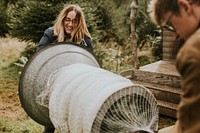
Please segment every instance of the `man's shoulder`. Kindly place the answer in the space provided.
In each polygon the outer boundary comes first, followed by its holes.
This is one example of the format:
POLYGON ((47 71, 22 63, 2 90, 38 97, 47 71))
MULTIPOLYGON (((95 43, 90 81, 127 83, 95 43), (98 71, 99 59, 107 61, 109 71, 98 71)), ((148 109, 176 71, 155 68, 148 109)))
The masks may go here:
POLYGON ((183 58, 183 57, 187 59, 189 58, 198 57, 199 59, 200 55, 200 29, 198 29, 195 33, 188 38, 188 40, 187 40, 179 51, 177 55, 177 58, 183 58))
POLYGON ((188 49, 189 48, 196 48, 200 49, 200 44, 199 46, 200 42, 200 29, 198 29, 193 35, 192 34, 190 38, 188 38, 188 39, 185 43, 184 47, 188 49))

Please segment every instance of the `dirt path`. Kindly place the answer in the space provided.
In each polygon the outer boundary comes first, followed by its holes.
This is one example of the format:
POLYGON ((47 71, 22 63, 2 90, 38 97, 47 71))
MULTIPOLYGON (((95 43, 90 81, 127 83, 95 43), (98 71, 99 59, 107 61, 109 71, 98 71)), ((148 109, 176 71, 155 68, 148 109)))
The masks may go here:
POLYGON ((0 83, 0 116, 3 116, 4 118, 19 119, 21 120, 26 119, 28 118, 26 114, 21 106, 18 95, 18 81, 10 80, 1 80, 0 83))

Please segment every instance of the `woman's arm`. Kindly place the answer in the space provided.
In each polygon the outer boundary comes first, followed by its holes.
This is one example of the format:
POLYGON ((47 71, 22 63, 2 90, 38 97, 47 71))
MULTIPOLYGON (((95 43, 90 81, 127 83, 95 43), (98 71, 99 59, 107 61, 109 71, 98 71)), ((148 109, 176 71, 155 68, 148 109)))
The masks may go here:
POLYGON ((86 36, 85 36, 83 40, 80 44, 85 46, 91 50, 93 49, 92 45, 92 41, 91 38, 90 38, 86 36))
POLYGON ((53 34, 53 27, 51 27, 49 28, 44 31, 44 35, 43 36, 40 40, 38 45, 39 47, 43 47, 54 42, 56 39, 55 35, 54 37, 53 34))

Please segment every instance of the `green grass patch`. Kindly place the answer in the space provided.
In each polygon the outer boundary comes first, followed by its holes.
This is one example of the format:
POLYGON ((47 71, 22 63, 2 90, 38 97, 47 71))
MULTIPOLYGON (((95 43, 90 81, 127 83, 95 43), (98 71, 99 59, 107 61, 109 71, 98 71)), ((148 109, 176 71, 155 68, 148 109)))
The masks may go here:
POLYGON ((0 67, 0 80, 18 80, 20 75, 20 73, 19 75, 20 70, 19 66, 18 66, 13 63, 9 63, 11 64, 5 65, 2 67, 0 67))
POLYGON ((7 133, 42 133, 44 127, 43 126, 38 124, 31 119, 23 120, 24 121, 18 120, 13 120, 15 121, 8 119, 4 118, 0 118, 0 132, 7 133))
POLYGON ((159 129, 167 127, 175 124, 176 120, 175 118, 172 118, 162 115, 159 116, 159 121, 158 126, 159 124, 159 129))

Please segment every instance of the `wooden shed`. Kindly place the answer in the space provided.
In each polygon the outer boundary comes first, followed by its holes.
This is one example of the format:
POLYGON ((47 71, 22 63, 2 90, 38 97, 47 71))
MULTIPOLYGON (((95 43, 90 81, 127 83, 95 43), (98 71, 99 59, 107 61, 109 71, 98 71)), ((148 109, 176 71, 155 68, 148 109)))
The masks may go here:
POLYGON ((179 74, 176 69, 175 59, 178 51, 180 48, 182 42, 178 40, 176 40, 174 34, 170 31, 166 29, 163 29, 163 35, 162 39, 163 49, 163 60, 158 61, 141 67, 138 69, 134 69, 128 70, 121 72, 121 75, 126 77, 132 80, 133 83, 140 84, 150 89, 155 96, 158 102, 160 114, 162 114, 171 117, 176 118, 176 113, 180 100, 180 96, 182 93, 180 81, 181 81, 181 78, 179 74))

